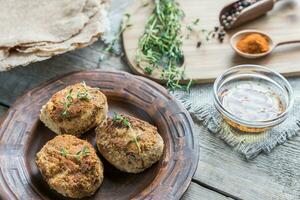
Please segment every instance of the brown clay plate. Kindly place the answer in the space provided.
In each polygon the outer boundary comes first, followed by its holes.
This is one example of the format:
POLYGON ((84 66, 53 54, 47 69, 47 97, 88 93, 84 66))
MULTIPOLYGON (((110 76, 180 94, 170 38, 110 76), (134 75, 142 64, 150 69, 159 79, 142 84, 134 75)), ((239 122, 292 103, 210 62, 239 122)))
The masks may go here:
MULTIPOLYGON (((126 113, 147 121, 155 125, 165 142, 164 154, 160 162, 140 174, 129 174, 120 172, 107 162, 99 155, 104 164, 104 182, 96 194, 88 199, 179 199, 187 188, 196 169, 198 158, 198 146, 193 135, 192 121, 186 110, 161 86, 144 78, 122 72, 102 71, 83 71, 65 75, 58 79, 50 81, 28 92, 16 101, 3 120, 0 129, 0 199, 65 199, 64 197, 49 188, 39 172, 35 164, 35 155, 47 141, 56 136, 39 121, 39 110, 54 93, 68 85, 83 81, 94 87, 99 87, 108 97, 110 115, 114 111, 126 113)), ((82 137, 95 145, 93 130, 82 137)))

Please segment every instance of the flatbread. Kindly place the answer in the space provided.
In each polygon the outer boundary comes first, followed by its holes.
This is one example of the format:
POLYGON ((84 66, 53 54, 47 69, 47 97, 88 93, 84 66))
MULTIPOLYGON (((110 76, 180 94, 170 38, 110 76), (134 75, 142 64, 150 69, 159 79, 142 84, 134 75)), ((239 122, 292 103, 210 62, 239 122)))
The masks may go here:
POLYGON ((109 27, 109 23, 107 17, 107 13, 103 4, 98 10, 98 11, 78 34, 67 40, 60 43, 39 43, 44 45, 37 46, 33 46, 23 49, 24 50, 18 49, 12 51, 8 57, 0 61, 0 71, 4 71, 10 69, 15 66, 21 65, 24 66, 34 62, 45 60, 50 58, 55 55, 61 54, 76 49, 85 47, 93 43, 98 40, 98 39, 103 33, 107 31, 109 27))
POLYGON ((22 44, 27 44, 46 41, 47 42, 59 42, 67 40, 79 32, 96 12, 97 12, 99 4, 96 0, 17 0, 0 0, 0 39, 0 47, 13 47, 22 44))
POLYGON ((10 56, 5 59, 1 61, 0 62, 0 71, 6 71, 16 66, 23 65, 27 65, 33 62, 36 62, 48 59, 49 57, 40 57, 36 55, 33 53, 27 54, 16 52, 15 52, 10 55, 10 56))
POLYGON ((7 48, 2 48, 4 49, 0 49, 0 61, 8 57, 9 55, 9 49, 7 48))
MULTIPOLYGON (((107 5, 104 0, 80 0, 85 2, 85 3, 80 11, 81 15, 85 15, 83 26, 72 36, 70 30, 65 33, 56 31, 52 33, 48 32, 45 36, 39 36, 39 39, 34 38, 34 40, 24 40, 25 37, 16 40, 10 45, 16 45, 12 47, 0 47, 0 71, 5 71, 20 65, 24 66, 31 63, 48 59, 55 55, 61 54, 79 48, 85 47, 97 41, 100 36, 109 29, 109 23, 106 10, 107 5), (47 37, 49 38, 46 40, 38 40, 47 37), (50 38, 59 40, 55 40, 49 41, 50 38), (21 41, 25 43, 16 43, 21 41)), ((75 3, 72 1, 75 1, 78 7, 79 0, 66 0, 59 0, 64 2, 75 3)), ((45 0, 23 0, 26 1, 41 2, 45 2, 45 0)), ((29 31, 27 29, 27 39, 31 37, 28 33, 33 32, 33 30, 29 31)), ((69 10, 71 15, 78 15, 73 13, 75 10, 69 10)), ((10 41, 6 37, 2 43, 10 41)), ((47 31, 42 31, 38 28, 41 34, 47 31)), ((72 19, 70 23, 74 25, 72 19)), ((60 29, 59 31, 64 31, 64 29, 60 29)), ((0 32, 0 38, 3 33, 0 32)), ((15 2, 18 0, 10 0, 15 2)), ((75 32, 75 28, 71 30, 75 32)), ((16 38, 16 36, 9 38, 16 38)), ((0 0, 1 3, 4 0, 0 0)), ((63 16, 68 14, 65 13, 63 16)), ((73 19, 78 19, 77 17, 73 19)), ((76 6, 76 10, 78 10, 76 6)))
POLYGON ((92 40, 93 42, 95 37, 96 38, 97 38, 105 32, 107 32, 109 27, 109 23, 107 19, 107 13, 105 9, 105 6, 102 5, 102 6, 99 10, 96 15, 92 17, 90 21, 80 33, 66 41, 59 43, 47 43, 43 45, 35 46, 24 48, 17 48, 17 51, 25 53, 39 52, 38 55, 47 55, 48 51, 52 56, 53 52, 64 52, 76 49, 77 48, 82 48, 82 46, 87 46, 84 44, 90 44, 92 40))

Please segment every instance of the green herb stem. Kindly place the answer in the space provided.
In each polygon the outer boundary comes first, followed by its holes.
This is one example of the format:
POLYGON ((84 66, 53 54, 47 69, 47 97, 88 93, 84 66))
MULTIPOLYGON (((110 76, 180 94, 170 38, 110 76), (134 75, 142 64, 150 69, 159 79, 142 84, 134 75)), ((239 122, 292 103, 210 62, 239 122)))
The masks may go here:
MULTIPOLYGON (((148 74, 152 74, 153 70, 157 68, 162 69, 161 78, 167 80, 166 86, 171 90, 180 89, 185 88, 179 82, 183 77, 184 69, 179 67, 183 64, 182 38, 181 29, 181 22, 184 14, 176 0, 154 0, 154 9, 146 24, 144 34, 139 40, 139 41, 136 59, 138 65, 143 66, 146 73, 148 74)), ((196 20, 194 23, 198 23, 196 20)))

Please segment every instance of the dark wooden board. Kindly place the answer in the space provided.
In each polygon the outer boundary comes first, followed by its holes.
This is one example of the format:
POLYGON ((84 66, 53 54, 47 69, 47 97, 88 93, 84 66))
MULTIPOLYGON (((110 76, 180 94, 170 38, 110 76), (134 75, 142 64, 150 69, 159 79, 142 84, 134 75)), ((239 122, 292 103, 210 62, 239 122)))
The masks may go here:
MULTIPOLYGON (((122 72, 99 71, 76 72, 64 76, 56 80, 52 80, 31 90, 17 100, 8 111, 1 125, 0 132, 0 199, 64 199, 63 197, 50 189, 42 178, 34 162, 35 155, 44 144, 55 135, 41 123, 38 117, 41 106, 57 91, 67 86, 84 80, 89 85, 100 88, 107 96, 109 101, 109 111, 123 112, 137 117, 156 125, 165 142, 165 150, 162 160, 141 174, 133 175, 120 172, 110 165, 102 158, 105 166, 104 183, 92 198, 97 199, 126 199, 130 198, 141 199, 179 199, 186 190, 197 167, 199 149, 198 144, 193 135, 192 121, 186 110, 171 97, 165 89, 151 81, 122 72)), ((94 144, 94 132, 90 131, 83 137, 94 144)))

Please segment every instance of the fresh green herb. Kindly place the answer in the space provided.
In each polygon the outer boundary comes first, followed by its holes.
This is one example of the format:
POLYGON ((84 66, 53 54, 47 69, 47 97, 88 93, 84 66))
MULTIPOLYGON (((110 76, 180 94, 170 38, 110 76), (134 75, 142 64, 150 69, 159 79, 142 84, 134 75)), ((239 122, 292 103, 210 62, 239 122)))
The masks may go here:
POLYGON ((64 148, 62 148, 61 151, 61 155, 65 157, 68 155, 68 151, 64 148))
POLYGON ((85 157, 89 155, 90 153, 89 149, 87 149, 89 148, 85 146, 81 149, 83 150, 78 151, 75 155, 72 155, 78 160, 79 160, 83 157, 85 157))
POLYGON ((136 61, 139 66, 145 66, 144 69, 146 73, 151 74, 154 69, 161 69, 161 78, 167 80, 166 86, 171 90, 180 89, 185 88, 178 82, 183 78, 184 68, 180 68, 183 62, 182 40, 181 27, 181 21, 184 15, 184 14, 176 0, 156 0, 154 3, 154 9, 146 24, 144 34, 139 40, 136 61))
POLYGON ((88 93, 84 92, 78 92, 77 94, 77 98, 81 100, 86 100, 87 101, 91 99, 91 98, 88 93))
POLYGON ((151 75, 154 69, 148 66, 144 68, 145 72, 150 75, 151 75))
POLYGON ((113 121, 118 122, 122 122, 122 124, 129 128, 131 128, 131 124, 127 118, 123 117, 123 116, 116 113, 114 113, 113 121))
POLYGON ((66 98, 68 101, 72 101, 73 100, 72 93, 73 89, 70 89, 66 97, 66 98))
POLYGON ((122 33, 128 28, 132 26, 133 25, 129 23, 131 15, 128 13, 127 13, 124 15, 126 18, 123 23, 120 30, 115 36, 112 40, 104 50, 104 52, 110 53, 114 53, 114 49, 113 48, 116 43, 117 42, 118 42, 122 33))
MULTIPOLYGON (((72 94, 73 90, 74 89, 70 89, 67 94, 64 101, 60 101, 60 102, 63 106, 63 109, 61 115, 64 117, 68 116, 68 111, 69 107, 73 104, 73 101, 74 99, 72 94)), ((84 88, 84 91, 78 91, 76 97, 80 100, 85 100, 87 101, 91 99, 90 95, 89 95, 87 87, 85 82, 84 81, 80 84, 82 84, 84 88)))
MULTIPOLYGON (((123 122, 121 123, 130 129, 132 128, 131 124, 128 119, 127 119, 121 115, 120 115, 116 113, 115 114, 113 118, 113 121, 118 122, 123 122)), ((139 136, 135 135, 137 136, 134 136, 131 142, 134 142, 139 152, 141 152, 141 149, 140 144, 138 140, 139 140, 139 136)))
POLYGON ((84 146, 82 150, 82 156, 84 157, 89 155, 90 153, 90 152, 87 146, 84 146))
POLYGON ((186 86, 186 92, 187 90, 190 94, 190 87, 192 86, 193 82, 193 80, 191 79, 186 86))
POLYGON ((65 117, 68 115, 68 109, 72 104, 73 100, 72 93, 73 89, 70 89, 68 92, 68 93, 65 98, 65 101, 60 101, 60 102, 63 106, 63 110, 61 114, 64 118, 65 117))
POLYGON ((128 119, 124 118, 123 120, 123 124, 128 127, 131 128, 131 124, 128 119))
POLYGON ((199 25, 200 19, 198 18, 196 19, 190 24, 186 26, 186 29, 190 31, 191 32, 193 32, 195 28, 196 25, 197 27, 198 23, 199 25))
POLYGON ((198 17, 194 22, 193 20, 193 25, 198 25, 200 21, 200 19, 198 17))
POLYGON ((64 148, 62 148, 60 152, 62 156, 67 157, 67 156, 71 157, 75 157, 78 161, 79 160, 83 157, 85 157, 89 155, 90 153, 90 152, 87 146, 84 145, 82 149, 75 154, 71 154, 64 148))
POLYGON ((77 93, 77 98, 81 100, 85 100, 87 101, 91 99, 90 95, 89 95, 87 87, 85 82, 83 80, 81 84, 83 85, 84 89, 84 91, 83 92, 79 91, 77 93))
POLYGON ((141 152, 141 149, 140 144, 138 140, 139 139, 137 135, 136 137, 133 137, 133 141, 135 144, 139 152, 141 152))
POLYGON ((82 80, 81 84, 87 91, 87 86, 84 80, 83 82, 82 80))
POLYGON ((114 115, 113 120, 116 121, 120 121, 124 118, 122 116, 116 113, 114 113, 114 115))

